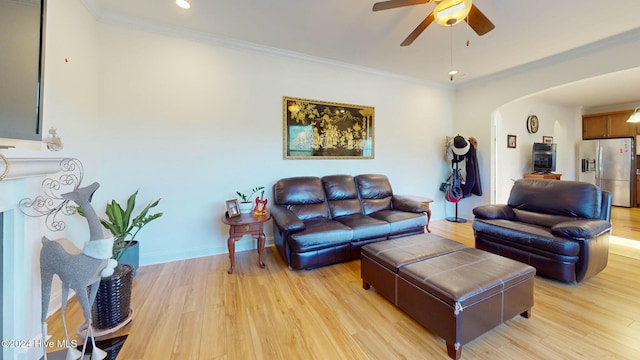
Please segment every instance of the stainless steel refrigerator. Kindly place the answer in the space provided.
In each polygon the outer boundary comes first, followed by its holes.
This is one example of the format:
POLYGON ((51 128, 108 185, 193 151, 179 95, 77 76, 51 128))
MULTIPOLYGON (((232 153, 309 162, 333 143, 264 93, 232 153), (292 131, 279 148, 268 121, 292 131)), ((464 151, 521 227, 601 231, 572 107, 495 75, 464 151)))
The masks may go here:
POLYGON ((627 207, 631 207, 634 192, 635 174, 634 164, 635 150, 633 138, 618 138, 614 139, 585 140, 580 143, 579 148, 580 165, 579 180, 595 184, 602 189, 612 193, 612 205, 627 207))

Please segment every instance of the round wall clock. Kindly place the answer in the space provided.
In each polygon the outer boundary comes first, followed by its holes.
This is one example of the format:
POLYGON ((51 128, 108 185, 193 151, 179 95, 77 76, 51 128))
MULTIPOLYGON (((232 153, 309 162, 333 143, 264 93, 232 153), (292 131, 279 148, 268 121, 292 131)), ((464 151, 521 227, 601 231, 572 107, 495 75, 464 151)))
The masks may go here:
POLYGON ((539 121, 536 115, 530 115, 527 119, 527 131, 530 133, 535 133, 538 131, 539 125, 539 121))

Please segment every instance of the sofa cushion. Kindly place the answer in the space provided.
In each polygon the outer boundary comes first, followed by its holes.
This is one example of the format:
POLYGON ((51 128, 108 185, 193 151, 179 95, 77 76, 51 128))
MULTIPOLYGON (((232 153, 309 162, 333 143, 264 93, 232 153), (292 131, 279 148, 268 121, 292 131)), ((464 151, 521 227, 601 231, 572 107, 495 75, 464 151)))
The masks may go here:
POLYGON ((391 186, 388 179, 385 175, 373 174, 364 174, 355 176, 356 185, 361 201, 362 201, 363 213, 366 215, 383 210, 388 210, 392 209, 392 205, 391 201, 393 194, 391 186))
POLYGON ((600 218, 602 209, 602 194, 600 188, 592 184, 574 181, 564 181, 540 179, 520 179, 515 182, 510 194, 507 204, 513 208, 535 212, 557 215, 595 219, 600 218))
POLYGON ((378 199, 362 199, 362 205, 365 216, 379 211, 386 210, 391 210, 391 199, 389 196, 388 198, 378 199))
POLYGON ((352 176, 348 175, 333 175, 331 176, 326 176, 321 179, 326 196, 329 209, 332 218, 356 214, 362 214, 362 208, 358 196, 354 180, 352 176))
POLYGON ((551 254, 557 254, 563 256, 578 256, 580 249, 578 242, 551 234, 550 229, 543 226, 508 220, 495 220, 475 219, 473 223, 473 228, 475 232, 481 232, 492 236, 496 238, 504 239, 515 246, 519 245, 528 248, 536 248, 551 254))
POLYGON ((354 215, 343 216, 332 219, 347 226, 353 230, 352 241, 376 238, 386 238, 389 234, 391 230, 390 224, 385 221, 361 214, 352 214, 354 215))
POLYGON ((334 220, 317 218, 305 221, 305 230, 291 234, 289 244, 292 252, 306 252, 348 243, 350 242, 353 236, 353 230, 345 225, 334 220))
POLYGON ((274 186, 274 200, 275 204, 284 206, 292 211, 300 220, 304 220, 316 218, 329 218, 329 213, 325 201, 325 195, 321 180, 319 177, 294 177, 279 180, 274 186))
POLYGON ((286 205, 285 207, 289 209, 301 220, 306 220, 318 218, 329 219, 329 214, 325 203, 319 203, 317 204, 293 205, 286 205))
POLYGON ((517 209, 513 209, 514 216, 511 220, 538 225, 550 228, 557 224, 567 222, 567 221, 578 220, 585 219, 583 218, 573 217, 569 216, 555 215, 551 214, 534 212, 530 211, 517 209))
POLYGON ((412 213, 395 210, 383 210, 369 214, 369 216, 380 220, 387 221, 390 225, 390 234, 392 235, 399 234, 419 228, 427 225, 427 216, 423 213, 412 213))

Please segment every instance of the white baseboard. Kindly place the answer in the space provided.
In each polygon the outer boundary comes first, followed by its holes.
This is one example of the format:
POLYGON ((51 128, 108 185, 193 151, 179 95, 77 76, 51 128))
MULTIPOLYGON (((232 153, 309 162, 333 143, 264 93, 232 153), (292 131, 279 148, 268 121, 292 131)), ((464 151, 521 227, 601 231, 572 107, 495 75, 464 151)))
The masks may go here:
MULTIPOLYGON (((140 259, 140 266, 150 265, 196 258, 223 254, 227 254, 228 250, 227 246, 217 246, 219 247, 195 250, 179 253, 181 252, 176 253, 175 251, 148 256, 140 259)), ((248 235, 235 243, 235 251, 238 252, 257 249, 257 240, 251 239, 248 235)), ((265 241, 265 247, 274 246, 274 239, 271 237, 267 237, 265 241)))

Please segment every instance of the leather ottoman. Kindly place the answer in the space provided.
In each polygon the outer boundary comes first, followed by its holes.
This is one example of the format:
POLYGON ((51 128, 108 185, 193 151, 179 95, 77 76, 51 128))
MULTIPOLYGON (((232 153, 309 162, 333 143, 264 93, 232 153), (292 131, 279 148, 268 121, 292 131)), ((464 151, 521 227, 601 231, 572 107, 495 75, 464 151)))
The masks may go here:
POLYGON ((361 247, 361 277, 363 281, 363 289, 369 289, 371 285, 386 299, 398 306, 396 285, 398 268, 422 260, 434 257, 468 247, 462 244, 436 235, 426 233, 402 238, 372 243, 361 247))
POLYGON ((373 285, 379 293, 424 326, 446 340, 448 355, 455 360, 460 358, 463 345, 518 314, 528 318, 533 304, 533 291, 535 268, 508 258, 465 246, 451 240, 428 234, 365 245, 362 249, 361 273, 365 290, 373 285))

